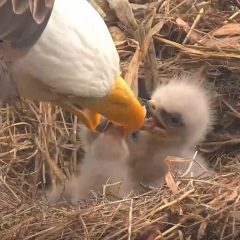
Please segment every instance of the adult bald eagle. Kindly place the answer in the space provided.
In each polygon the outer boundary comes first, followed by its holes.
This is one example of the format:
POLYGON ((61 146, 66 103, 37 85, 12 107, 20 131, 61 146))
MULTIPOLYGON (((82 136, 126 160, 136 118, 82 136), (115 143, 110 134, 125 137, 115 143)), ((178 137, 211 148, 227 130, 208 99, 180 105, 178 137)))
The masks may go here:
POLYGON ((91 5, 85 0, 0 0, 0 67, 0 98, 6 98, 18 95, 24 97, 35 100, 50 101, 77 115, 88 128, 94 130, 99 121, 99 114, 119 125, 123 126, 130 132, 139 129, 144 123, 145 112, 129 87, 120 76, 119 57, 110 34, 103 20, 91 5), (81 109, 87 109, 87 112, 82 112, 81 109))

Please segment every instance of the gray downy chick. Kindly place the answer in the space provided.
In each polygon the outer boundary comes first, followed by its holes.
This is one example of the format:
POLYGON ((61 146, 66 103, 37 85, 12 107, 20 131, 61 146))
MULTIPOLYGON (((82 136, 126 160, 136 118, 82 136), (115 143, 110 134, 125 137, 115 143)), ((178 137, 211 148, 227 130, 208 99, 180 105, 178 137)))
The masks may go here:
MULTIPOLYGON (((132 187, 140 190, 139 186, 139 182, 156 187, 163 183, 165 175, 168 171, 168 166, 164 159, 169 156, 176 156, 191 159, 195 153, 194 149, 195 145, 202 141, 212 125, 213 121, 213 114, 211 108, 211 100, 205 88, 199 82, 195 82, 191 75, 187 75, 170 80, 166 85, 160 85, 153 93, 149 105, 149 109, 151 117, 145 121, 144 128, 138 132, 135 140, 131 137, 127 138, 130 154, 129 161, 130 175, 134 184, 132 187)), ((189 163, 175 163, 176 169, 182 174, 188 169, 189 163)), ((194 176, 203 174, 206 171, 198 166, 194 165, 187 176, 192 172, 194 176)), ((208 169, 207 163, 203 157, 197 155, 196 161, 200 161, 201 165, 208 169)))
POLYGON ((91 190, 97 193, 102 191, 105 184, 110 185, 122 181, 122 184, 107 187, 108 192, 105 194, 115 194, 118 196, 122 197, 126 195, 130 192, 125 184, 127 177, 127 161, 129 154, 128 147, 125 141, 122 129, 111 124, 104 132, 100 133, 92 132, 84 126, 81 127, 80 132, 80 138, 82 139, 86 153, 82 162, 79 166, 80 170, 80 176, 73 176, 63 185, 59 185, 48 192, 47 196, 50 203, 55 203, 60 201, 62 197, 73 204, 76 205, 78 201, 93 196, 91 190))

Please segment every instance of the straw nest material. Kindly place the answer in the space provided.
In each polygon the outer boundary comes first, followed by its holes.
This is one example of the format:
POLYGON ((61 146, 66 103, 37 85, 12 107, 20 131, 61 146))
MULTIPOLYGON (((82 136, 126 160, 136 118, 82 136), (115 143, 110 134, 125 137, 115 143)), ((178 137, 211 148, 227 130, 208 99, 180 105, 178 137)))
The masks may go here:
POLYGON ((26 100, 9 105, 2 104, 0 111, 1 120, 0 143, 0 239, 133 239, 143 240, 166 239, 240 239, 240 197, 239 193, 240 171, 239 161, 240 129, 239 125, 240 117, 240 23, 240 4, 238 0, 213 0, 209 1, 177 0, 153 0, 149 1, 137 0, 128 2, 127 0, 90 1, 104 18, 111 32, 117 46, 121 59, 123 74, 136 93, 143 98, 148 98, 153 88, 161 81, 165 81, 174 75, 182 72, 193 71, 204 65, 208 80, 216 97, 215 106, 217 113, 217 121, 207 140, 197 148, 205 155, 219 174, 204 180, 179 178, 170 181, 160 189, 154 189, 144 195, 128 199, 110 201, 105 198, 94 198, 78 208, 66 204, 53 207, 48 204, 43 191, 48 184, 63 181, 76 171, 76 166, 82 155, 81 144, 77 136, 77 121, 73 116, 50 104, 33 102, 26 100))

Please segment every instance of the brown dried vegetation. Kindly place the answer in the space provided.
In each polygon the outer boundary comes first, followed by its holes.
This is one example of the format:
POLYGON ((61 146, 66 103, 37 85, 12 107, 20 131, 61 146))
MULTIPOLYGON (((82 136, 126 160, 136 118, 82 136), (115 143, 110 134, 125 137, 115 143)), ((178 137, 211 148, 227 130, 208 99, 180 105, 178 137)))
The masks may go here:
POLYGON ((128 199, 110 201, 104 198, 94 198, 77 209, 67 204, 55 207, 49 206, 44 195, 44 190, 50 182, 58 182, 63 181, 76 171, 76 166, 82 155, 81 144, 76 134, 77 128, 76 118, 58 108, 45 103, 38 103, 25 100, 9 105, 2 104, 0 111, 1 120, 0 140, 0 239, 14 239, 135 239, 142 240, 165 239, 240 239, 240 205, 239 200, 240 164, 240 126, 240 2, 236 0, 213 0, 209 1, 179 0, 131 0, 91 0, 108 25, 114 39, 121 58, 123 74, 136 93, 142 98, 148 98, 153 88, 158 84, 181 72, 194 71, 201 66, 205 67, 209 83, 216 98, 214 107, 217 113, 217 119, 215 127, 204 143, 199 146, 199 150, 206 155, 219 174, 206 180, 188 179, 174 179, 160 189, 155 189, 144 195, 128 199), (174 180, 174 191, 170 182, 174 180))

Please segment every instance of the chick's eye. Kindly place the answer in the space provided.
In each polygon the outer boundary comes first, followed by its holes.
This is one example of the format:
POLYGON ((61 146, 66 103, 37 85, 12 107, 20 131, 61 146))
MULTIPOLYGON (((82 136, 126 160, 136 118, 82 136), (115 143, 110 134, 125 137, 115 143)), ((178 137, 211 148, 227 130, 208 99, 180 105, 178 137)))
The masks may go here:
POLYGON ((170 116, 169 114, 168 122, 171 127, 179 127, 183 126, 183 122, 181 116, 177 114, 171 114, 170 116))

